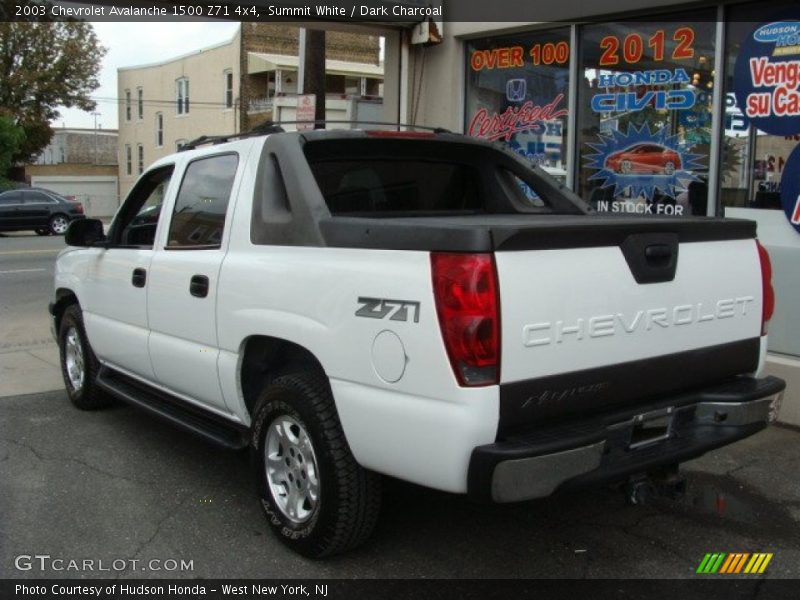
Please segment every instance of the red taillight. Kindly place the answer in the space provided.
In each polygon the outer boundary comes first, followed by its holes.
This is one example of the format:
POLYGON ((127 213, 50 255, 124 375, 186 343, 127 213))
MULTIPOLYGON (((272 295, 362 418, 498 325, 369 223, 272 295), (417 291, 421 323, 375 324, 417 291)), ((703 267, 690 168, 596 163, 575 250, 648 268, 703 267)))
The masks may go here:
POLYGON ((767 250, 756 240, 757 247, 760 261, 762 282, 762 335, 766 335, 767 331, 767 324, 773 315, 775 306, 775 296, 771 281, 772 277, 772 271, 771 262, 767 250))
POLYGON ((75 207, 78 213, 80 214, 84 214, 84 209, 81 203, 77 203, 75 207))
POLYGON ((496 384, 499 380, 500 360, 500 323, 497 276, 492 254, 431 253, 434 298, 443 339, 453 369, 460 386, 476 386, 496 384))

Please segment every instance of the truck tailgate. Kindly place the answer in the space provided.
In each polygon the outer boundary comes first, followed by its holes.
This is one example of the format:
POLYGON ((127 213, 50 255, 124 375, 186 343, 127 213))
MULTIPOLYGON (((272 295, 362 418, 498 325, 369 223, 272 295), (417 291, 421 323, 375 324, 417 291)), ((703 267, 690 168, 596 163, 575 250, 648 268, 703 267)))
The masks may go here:
POLYGON ((496 258, 500 292, 502 344, 501 375, 501 432, 527 423, 574 414, 589 414, 757 370, 760 356, 761 308, 761 272, 754 239, 673 242, 676 266, 674 276, 648 277, 648 263, 639 256, 656 246, 653 265, 664 259, 665 239, 657 234, 643 234, 636 244, 613 244, 597 247, 497 251, 496 258))

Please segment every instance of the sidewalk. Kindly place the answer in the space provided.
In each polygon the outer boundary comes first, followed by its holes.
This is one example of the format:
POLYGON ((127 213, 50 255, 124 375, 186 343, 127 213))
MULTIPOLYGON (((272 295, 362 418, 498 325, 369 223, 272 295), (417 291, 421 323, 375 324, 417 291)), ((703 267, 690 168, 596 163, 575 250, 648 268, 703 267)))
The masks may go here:
POLYGON ((63 389, 64 384, 60 370, 58 347, 53 341, 29 346, 7 348, 0 350, 0 398, 19 395, 44 392, 63 389))

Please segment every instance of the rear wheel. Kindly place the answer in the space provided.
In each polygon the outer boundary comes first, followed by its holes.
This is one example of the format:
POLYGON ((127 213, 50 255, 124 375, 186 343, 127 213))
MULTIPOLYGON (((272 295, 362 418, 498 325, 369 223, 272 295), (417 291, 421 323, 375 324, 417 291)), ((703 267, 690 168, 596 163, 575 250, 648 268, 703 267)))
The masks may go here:
POLYGON ((620 169, 623 174, 627 174, 631 173, 632 169, 632 164, 630 160, 622 160, 620 169))
POLYGON ((88 342, 83 324, 81 309, 76 303, 67 307, 62 315, 58 337, 60 353, 60 363, 67 393, 70 400, 75 406, 83 410, 93 410, 105 407, 110 403, 110 398, 97 387, 96 380, 99 369, 99 364, 88 342))
POLYGON ((252 440, 251 444, 262 506, 272 529, 282 542, 295 551, 309 558, 317 558, 344 552, 361 544, 369 537, 377 520, 380 501, 380 476, 362 468, 354 459, 344 436, 326 376, 312 369, 279 376, 264 389, 254 412, 252 440))
POLYGON ((49 221, 49 229, 53 235, 63 235, 65 234, 69 224, 69 219, 64 215, 58 214, 52 216, 49 221))

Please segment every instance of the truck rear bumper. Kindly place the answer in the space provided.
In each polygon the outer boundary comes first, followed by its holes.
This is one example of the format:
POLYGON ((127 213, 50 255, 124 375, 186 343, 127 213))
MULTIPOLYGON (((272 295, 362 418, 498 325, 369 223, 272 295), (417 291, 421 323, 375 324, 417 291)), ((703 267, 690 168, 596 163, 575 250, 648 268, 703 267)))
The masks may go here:
POLYGON ((468 494, 482 501, 511 502, 547 496, 560 489, 615 480, 664 465, 682 462, 749 436, 765 428, 771 421, 783 395, 784 381, 773 376, 762 379, 742 378, 625 410, 586 419, 542 427, 527 433, 511 435, 495 443, 475 448, 471 457, 468 476, 468 494))

